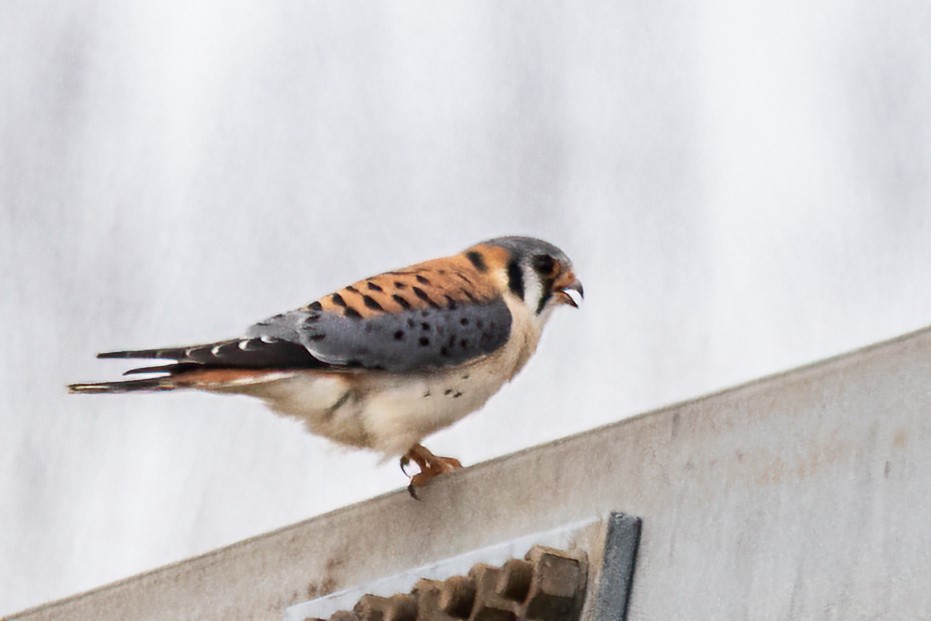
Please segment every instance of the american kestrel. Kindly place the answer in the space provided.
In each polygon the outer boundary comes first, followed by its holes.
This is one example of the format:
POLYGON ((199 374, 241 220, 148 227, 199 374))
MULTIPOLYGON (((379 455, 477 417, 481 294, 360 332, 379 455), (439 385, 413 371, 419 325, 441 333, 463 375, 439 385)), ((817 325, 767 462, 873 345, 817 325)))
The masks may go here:
POLYGON ((401 456, 402 467, 413 460, 421 469, 410 481, 411 493, 438 475, 462 467, 455 458, 436 456, 420 444, 422 438, 461 419, 479 408, 522 368, 536 348, 544 325, 557 304, 575 305, 584 293, 567 256, 554 245, 535 238, 512 236, 483 241, 456 255, 432 260, 364 279, 297 309, 279 314, 251 326, 242 337, 194 346, 100 353, 97 358, 143 358, 172 360, 167 364, 131 369, 124 374, 151 374, 155 377, 109 382, 74 384, 68 387, 74 393, 114 393, 184 389, 251 395, 264 400, 275 412, 302 421, 310 432, 347 446, 371 449, 389 457, 401 456))

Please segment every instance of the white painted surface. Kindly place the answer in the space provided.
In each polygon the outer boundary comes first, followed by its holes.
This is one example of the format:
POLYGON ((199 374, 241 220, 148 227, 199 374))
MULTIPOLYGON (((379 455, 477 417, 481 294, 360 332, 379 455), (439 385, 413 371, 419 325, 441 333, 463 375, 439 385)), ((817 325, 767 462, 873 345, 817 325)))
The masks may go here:
POLYGON ((182 558, 404 485, 396 464, 378 465, 375 456, 342 453, 265 412, 257 401, 200 395, 85 397, 65 395, 65 383, 116 376, 122 366, 92 359, 97 350, 190 343, 237 334, 255 320, 297 305, 364 275, 444 253, 497 234, 522 233, 548 238, 570 253, 587 288, 584 309, 554 316, 535 359, 483 412, 436 436, 429 447, 472 463, 924 325, 931 319, 931 115, 931 5, 906 0, 839 2, 498 3, 220 2, 215 0, 132 3, 88 0, 72 3, 13 2, 0 7, 0 313, 5 328, 0 386, 0 611, 8 612, 182 558))

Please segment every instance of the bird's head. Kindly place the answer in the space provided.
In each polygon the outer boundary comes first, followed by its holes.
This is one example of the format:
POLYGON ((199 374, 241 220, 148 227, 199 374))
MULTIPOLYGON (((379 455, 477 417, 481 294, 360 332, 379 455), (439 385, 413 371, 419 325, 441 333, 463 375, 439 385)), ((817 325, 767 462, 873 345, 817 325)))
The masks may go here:
POLYGON ((560 304, 566 304, 576 308, 584 296, 582 284, 574 274, 571 261, 562 250, 544 240, 520 236, 509 236, 492 239, 481 243, 466 251, 467 257, 471 250, 489 259, 489 268, 497 271, 502 285, 522 301, 535 316, 545 317, 551 309, 560 304), (491 252, 482 252, 483 247, 491 252))

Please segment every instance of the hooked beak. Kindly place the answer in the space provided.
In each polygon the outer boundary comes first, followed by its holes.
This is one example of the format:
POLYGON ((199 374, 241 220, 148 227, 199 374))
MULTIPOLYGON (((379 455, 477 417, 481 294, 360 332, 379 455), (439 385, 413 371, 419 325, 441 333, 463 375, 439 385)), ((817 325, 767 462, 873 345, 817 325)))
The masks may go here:
POLYGON ((562 278, 558 279, 554 286, 558 292, 558 302, 569 305, 577 309, 580 301, 584 298, 583 284, 570 273, 565 276, 567 276, 565 284, 559 282, 562 278))

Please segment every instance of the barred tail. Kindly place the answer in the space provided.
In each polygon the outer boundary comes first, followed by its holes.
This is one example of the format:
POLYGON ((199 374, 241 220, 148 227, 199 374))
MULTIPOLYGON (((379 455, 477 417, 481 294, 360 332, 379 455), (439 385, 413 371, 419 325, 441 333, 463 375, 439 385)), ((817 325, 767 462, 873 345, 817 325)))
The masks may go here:
POLYGON ((93 383, 81 383, 68 385, 68 392, 74 394, 109 394, 142 391, 160 391, 176 389, 177 385, 171 377, 165 376, 164 377, 93 383))

